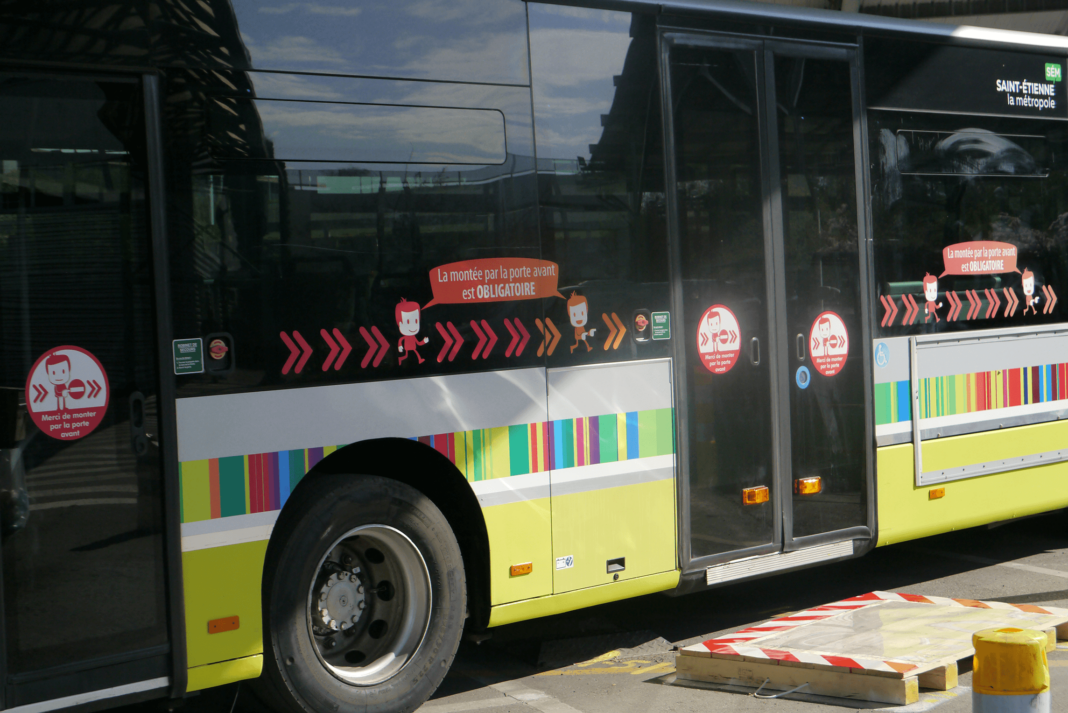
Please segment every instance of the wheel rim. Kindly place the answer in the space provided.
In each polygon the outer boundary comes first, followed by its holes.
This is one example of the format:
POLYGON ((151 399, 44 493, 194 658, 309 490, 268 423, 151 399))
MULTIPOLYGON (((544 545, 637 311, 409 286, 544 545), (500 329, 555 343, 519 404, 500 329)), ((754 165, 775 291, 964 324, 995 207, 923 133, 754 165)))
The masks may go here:
POLYGON ((337 539, 320 561, 309 590, 307 614, 308 631, 317 655, 325 668, 342 681, 357 686, 375 685, 393 677, 412 660, 422 643, 429 625, 432 598, 429 573, 423 555, 406 535, 393 527, 372 524, 353 529, 337 539))

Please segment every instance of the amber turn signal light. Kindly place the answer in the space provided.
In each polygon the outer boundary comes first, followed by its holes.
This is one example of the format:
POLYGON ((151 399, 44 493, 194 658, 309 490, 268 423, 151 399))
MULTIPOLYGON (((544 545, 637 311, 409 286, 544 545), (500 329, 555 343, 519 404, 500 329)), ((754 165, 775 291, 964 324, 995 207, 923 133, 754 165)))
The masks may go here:
POLYGON ((943 487, 941 488, 934 488, 929 491, 929 500, 939 499, 945 497, 945 488, 943 487))
POLYGON ((753 505, 768 502, 769 498, 769 489, 765 486, 759 486, 750 488, 743 489, 743 504, 748 505, 753 505))
POLYGON ((822 482, 820 477, 814 477, 802 478, 794 481, 794 493, 800 495, 806 495, 817 494, 822 491, 822 482))
POLYGON ((530 574, 532 571, 532 563, 527 563, 512 565, 510 568, 510 573, 512 577, 530 574))

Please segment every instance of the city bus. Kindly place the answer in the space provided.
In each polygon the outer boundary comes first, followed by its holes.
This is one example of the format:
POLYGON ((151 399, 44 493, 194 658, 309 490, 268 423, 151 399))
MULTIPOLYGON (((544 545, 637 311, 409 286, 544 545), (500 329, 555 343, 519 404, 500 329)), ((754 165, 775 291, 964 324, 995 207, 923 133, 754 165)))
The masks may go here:
POLYGON ((257 696, 276 711, 413 711, 435 691, 466 632, 480 636, 502 625, 651 593, 683 594, 862 555, 875 547, 1068 507, 1068 161, 1067 40, 1054 34, 1065 14, 1023 1, 1015 15, 981 2, 813 1, 780 5, 723 0, 455 1, 131 0, 127 2, 6 3, 0 10, 0 602, 0 709, 26 713, 192 695, 211 687, 252 679, 257 696))

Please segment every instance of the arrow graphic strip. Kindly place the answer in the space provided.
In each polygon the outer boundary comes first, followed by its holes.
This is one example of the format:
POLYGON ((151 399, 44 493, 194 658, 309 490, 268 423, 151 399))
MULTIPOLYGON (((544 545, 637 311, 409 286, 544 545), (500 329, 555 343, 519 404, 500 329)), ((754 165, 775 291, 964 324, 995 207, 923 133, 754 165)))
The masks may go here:
POLYGON ((457 329, 450 321, 447 324, 449 331, 453 337, 455 344, 447 359, 452 362, 459 352, 464 341, 457 329))
POLYGON ((612 342, 617 330, 606 313, 602 313, 602 318, 606 325, 609 331, 609 334, 603 346, 603 350, 607 351, 611 346, 612 342))
POLYGON ((321 336, 327 344, 330 349, 330 352, 322 366, 322 371, 327 371, 340 350, 339 346, 332 340, 325 328, 321 330, 321 336))
POLYGON ((489 335, 489 342, 483 352, 483 359, 488 359, 490 353, 499 339, 491 328, 488 322, 484 319, 480 322, 485 333, 489 335))
POLYGON ((290 350, 290 354, 281 371, 282 375, 288 374, 299 354, 299 350, 287 334, 284 331, 279 334, 286 347, 290 350))
POLYGON ((373 361, 373 366, 375 367, 379 366, 383 359, 389 348, 389 344, 378 329, 377 326, 372 326, 372 333, 378 341, 380 349, 377 355, 373 361))
POLYGON ((296 365, 294 372, 299 374, 306 364, 313 352, 314 351, 298 331, 293 331, 293 337, 300 346, 304 353, 299 360, 296 365))
POLYGON ((478 336, 479 341, 472 355, 472 360, 477 360, 483 347, 486 343, 487 339, 485 335, 480 329, 476 321, 472 320, 470 323, 472 328, 478 336))
POLYGON ((561 338, 561 334, 550 319, 546 318, 545 322, 552 335, 552 340, 548 348, 547 352, 550 357, 552 355, 561 338))
POLYGON ((511 357, 513 351, 519 339, 519 335, 508 318, 504 318, 504 324, 511 336, 511 340, 506 350, 505 354, 506 358, 511 357))
POLYGON ((618 349, 623 337, 626 333, 626 328, 615 312, 611 315, 619 330, 618 334, 613 345, 613 350, 618 349))
POLYGON ((378 347, 376 343, 372 338, 370 334, 362 325, 359 329, 360 334, 365 340, 369 347, 369 351, 364 356, 361 362, 361 368, 367 368, 378 347))
POLYGON ((513 321, 516 327, 522 335, 521 341, 515 353, 517 357, 521 356, 524 349, 530 338, 530 335, 518 318, 514 318, 513 321))
POLYGON ((440 363, 444 360, 449 349, 453 342, 451 337, 439 321, 434 325, 445 342, 437 357, 437 362, 440 363))
POLYGON ((342 352, 335 363, 334 367, 337 372, 341 367, 351 352, 352 348, 339 329, 335 328, 332 330, 335 339, 342 347, 342 352))
POLYGON ((1050 299, 1048 306, 1048 313, 1052 314, 1055 306, 1058 300, 1058 298, 1052 286, 1048 288, 1050 299))
POLYGON ((537 327, 543 338, 539 346, 537 353, 539 357, 543 356, 545 351, 546 346, 547 338, 545 334, 545 329, 542 322, 540 318, 536 318, 535 322, 537 327))

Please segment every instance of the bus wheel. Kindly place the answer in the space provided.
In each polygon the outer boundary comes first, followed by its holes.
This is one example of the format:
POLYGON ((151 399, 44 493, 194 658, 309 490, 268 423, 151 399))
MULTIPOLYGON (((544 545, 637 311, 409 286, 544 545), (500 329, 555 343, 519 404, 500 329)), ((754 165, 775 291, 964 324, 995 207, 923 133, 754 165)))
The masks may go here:
POLYGON ((280 518, 268 550, 264 581, 264 674, 258 685, 260 697, 271 706, 284 711, 360 711, 394 713, 412 711, 428 699, 444 677, 460 642, 466 605, 464 570, 459 545, 444 515, 426 496, 405 484, 377 476, 329 475, 320 476, 297 491, 280 518))

